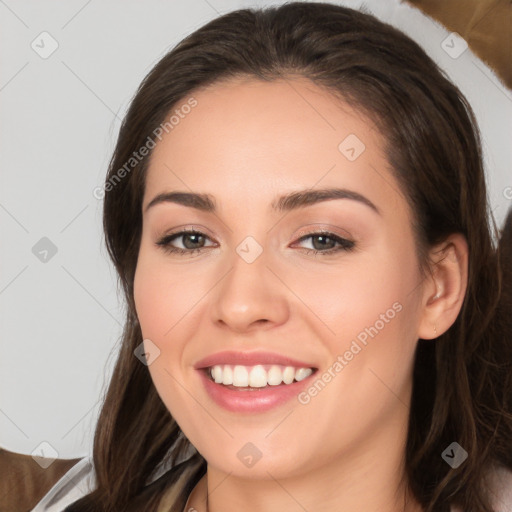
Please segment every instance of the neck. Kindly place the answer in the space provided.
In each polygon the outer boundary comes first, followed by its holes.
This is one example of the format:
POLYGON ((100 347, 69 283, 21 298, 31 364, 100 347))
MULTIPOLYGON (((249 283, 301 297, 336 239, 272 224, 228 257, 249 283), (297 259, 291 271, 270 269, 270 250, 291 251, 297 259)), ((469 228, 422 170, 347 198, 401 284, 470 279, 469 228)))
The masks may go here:
MULTIPOLYGON (((305 512, 329 512, 340 510, 347 512, 422 512, 422 508, 408 491, 408 485, 404 476, 403 456, 405 452, 406 431, 397 427, 396 418, 388 426, 380 425, 371 432, 365 432, 358 449, 339 454, 333 454, 332 459, 290 476, 280 476, 270 467, 261 478, 249 478, 225 472, 209 464, 204 480, 204 494, 209 493, 201 499, 197 495, 191 503, 198 512, 228 512, 238 510, 246 512, 305 512)), ((402 421, 408 417, 406 409, 402 421)))

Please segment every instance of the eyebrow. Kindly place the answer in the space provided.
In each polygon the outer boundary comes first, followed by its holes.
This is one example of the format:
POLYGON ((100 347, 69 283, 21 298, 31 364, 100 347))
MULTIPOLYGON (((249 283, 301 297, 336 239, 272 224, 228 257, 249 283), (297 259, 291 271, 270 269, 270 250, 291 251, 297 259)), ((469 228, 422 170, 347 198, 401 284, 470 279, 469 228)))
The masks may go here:
MULTIPOLYGON (((377 206, 366 197, 354 191, 341 188, 328 188, 326 189, 310 189, 292 192, 279 197, 271 203, 272 210, 279 212, 286 212, 322 202, 337 199, 348 199, 357 201, 367 206, 380 215, 381 213, 377 206)), ((146 213, 152 207, 158 204, 169 202, 197 209, 201 211, 214 213, 216 210, 216 206, 214 198, 208 194, 185 192, 178 192, 160 193, 152 199, 145 209, 146 213)))

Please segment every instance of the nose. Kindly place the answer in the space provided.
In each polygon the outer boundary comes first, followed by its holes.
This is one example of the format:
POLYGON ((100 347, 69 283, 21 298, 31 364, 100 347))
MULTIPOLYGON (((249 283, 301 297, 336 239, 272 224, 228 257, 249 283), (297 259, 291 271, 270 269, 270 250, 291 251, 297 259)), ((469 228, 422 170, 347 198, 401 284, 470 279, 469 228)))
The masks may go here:
POLYGON ((239 333, 246 332, 261 328, 269 329, 286 322, 289 316, 289 302, 287 296, 288 290, 276 276, 275 272, 269 269, 265 251, 254 261, 250 264, 236 253, 233 257, 231 268, 215 289, 213 296, 212 319, 214 323, 222 327, 230 329, 239 333))

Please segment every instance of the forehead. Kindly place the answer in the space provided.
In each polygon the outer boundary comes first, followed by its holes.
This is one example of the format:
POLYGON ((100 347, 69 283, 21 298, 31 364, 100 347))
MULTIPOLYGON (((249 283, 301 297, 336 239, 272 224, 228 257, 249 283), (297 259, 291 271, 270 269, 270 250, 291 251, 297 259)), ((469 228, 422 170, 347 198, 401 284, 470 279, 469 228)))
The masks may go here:
POLYGON ((304 78, 285 79, 268 82, 250 78, 219 82, 191 93, 172 109, 179 114, 179 122, 166 132, 154 148, 146 179, 146 205, 154 194, 174 189, 213 193, 229 197, 244 197, 244 203, 255 201, 267 190, 277 192, 284 189, 342 186, 360 190, 386 192, 394 204, 397 200, 398 185, 391 174, 384 153, 384 139, 372 121, 327 90, 304 78), (192 97, 197 104, 192 108, 180 110, 192 97))

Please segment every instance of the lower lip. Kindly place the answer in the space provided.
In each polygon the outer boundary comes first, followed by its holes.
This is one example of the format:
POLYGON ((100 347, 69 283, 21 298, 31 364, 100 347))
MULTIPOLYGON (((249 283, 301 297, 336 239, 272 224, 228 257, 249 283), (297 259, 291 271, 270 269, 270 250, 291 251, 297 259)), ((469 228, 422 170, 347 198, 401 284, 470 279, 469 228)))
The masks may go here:
POLYGON ((208 378, 203 369, 198 371, 208 394, 218 405, 232 412, 264 412, 273 408, 284 404, 297 396, 315 374, 315 372, 303 380, 287 385, 271 386, 263 388, 256 388, 248 390, 236 390, 230 389, 222 384, 218 384, 208 378))

